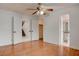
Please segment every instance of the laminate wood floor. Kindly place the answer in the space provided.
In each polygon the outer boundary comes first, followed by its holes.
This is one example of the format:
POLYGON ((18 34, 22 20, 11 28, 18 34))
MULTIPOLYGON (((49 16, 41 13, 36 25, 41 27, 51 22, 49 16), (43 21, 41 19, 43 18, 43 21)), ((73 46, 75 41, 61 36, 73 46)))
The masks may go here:
POLYGON ((60 46, 53 44, 47 43, 40 40, 36 40, 38 41, 34 41, 30 42, 32 41, 28 42, 25 42, 17 44, 13 46, 14 45, 2 46, 0 48, 0 56, 79 56, 79 50, 77 50, 70 48, 62 46, 60 46))

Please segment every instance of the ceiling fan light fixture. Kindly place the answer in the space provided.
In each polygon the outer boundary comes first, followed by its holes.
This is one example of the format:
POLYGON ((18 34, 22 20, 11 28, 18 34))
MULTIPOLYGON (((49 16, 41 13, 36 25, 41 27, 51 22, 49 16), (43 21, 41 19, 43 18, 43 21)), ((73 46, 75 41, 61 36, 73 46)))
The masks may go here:
POLYGON ((38 10, 37 15, 43 15, 45 13, 43 11, 39 11, 38 10))
POLYGON ((45 13, 42 11, 40 11, 40 15, 43 15, 45 13))

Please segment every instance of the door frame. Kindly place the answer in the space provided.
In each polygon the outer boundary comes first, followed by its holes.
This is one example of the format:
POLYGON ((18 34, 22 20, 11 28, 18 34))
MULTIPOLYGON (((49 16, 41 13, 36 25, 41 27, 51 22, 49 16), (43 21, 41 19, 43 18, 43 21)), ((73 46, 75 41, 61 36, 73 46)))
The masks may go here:
POLYGON ((42 26, 42 30, 43 30, 43 24, 39 24, 38 26, 39 34, 39 40, 43 40, 43 32, 45 31, 42 31, 42 37, 41 39, 40 36, 40 31, 39 27, 42 26))
MULTIPOLYGON (((65 14, 60 16, 59 25, 59 45, 61 45, 65 46, 64 43, 64 33, 63 35, 64 31, 63 27, 64 25, 63 26, 64 18, 64 17, 69 17, 66 19, 68 19, 69 26, 68 26, 70 32, 70 28, 69 27, 70 27, 69 16, 69 14, 65 14)), ((69 32, 69 37, 68 41, 67 45, 68 43, 67 47, 71 46, 70 45, 70 34, 69 32)))

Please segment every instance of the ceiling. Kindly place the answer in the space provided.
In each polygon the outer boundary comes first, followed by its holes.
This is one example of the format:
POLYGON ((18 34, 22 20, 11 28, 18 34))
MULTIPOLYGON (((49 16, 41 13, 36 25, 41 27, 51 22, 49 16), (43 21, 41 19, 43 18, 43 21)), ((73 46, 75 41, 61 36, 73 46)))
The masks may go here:
MULTIPOLYGON (((36 8, 38 6, 37 3, 0 3, 0 9, 2 9, 16 12, 21 13, 27 14, 31 14, 35 11, 33 10, 27 10, 27 8, 36 8)), ((46 6, 50 6, 51 7, 55 10, 57 10, 61 8, 69 6, 73 6, 78 5, 79 7, 79 4, 75 3, 69 3, 71 4, 65 3, 42 3, 42 5, 46 6)))

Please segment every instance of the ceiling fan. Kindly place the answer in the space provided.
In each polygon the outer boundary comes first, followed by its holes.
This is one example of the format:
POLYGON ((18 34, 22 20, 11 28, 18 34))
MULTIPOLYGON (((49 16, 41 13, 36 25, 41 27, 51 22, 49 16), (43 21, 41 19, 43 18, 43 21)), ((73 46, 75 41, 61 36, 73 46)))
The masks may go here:
POLYGON ((49 6, 45 6, 40 3, 37 4, 39 5, 35 8, 37 9, 29 8, 26 10, 36 10, 31 14, 33 15, 38 14, 42 15, 46 15, 48 11, 49 12, 52 12, 53 10, 54 9, 49 7, 51 6, 47 7, 49 6))

